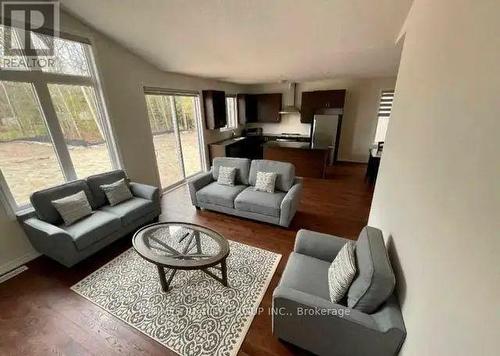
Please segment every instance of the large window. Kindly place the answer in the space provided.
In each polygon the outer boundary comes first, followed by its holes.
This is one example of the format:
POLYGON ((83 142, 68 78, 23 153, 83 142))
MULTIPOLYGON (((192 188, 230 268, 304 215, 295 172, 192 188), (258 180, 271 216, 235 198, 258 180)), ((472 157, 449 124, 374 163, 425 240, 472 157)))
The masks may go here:
POLYGON ((380 100, 378 114, 378 118, 376 132, 374 139, 374 143, 383 142, 385 141, 386 134, 392 109, 393 102, 394 96, 394 90, 382 91, 380 100))
MULTIPOLYGON (((86 43, 58 38, 54 42, 55 47, 52 65, 33 67, 22 63, 29 58, 20 55, 16 57, 18 67, 5 66, 3 44, 0 44, 0 185, 2 195, 12 206, 14 210, 28 206, 30 194, 35 191, 68 181, 107 171, 119 166, 108 121, 105 114, 90 46, 86 43)), ((37 59, 46 56, 43 49, 46 35, 31 33, 31 40, 38 53, 37 59)), ((3 32, 12 30, 13 40, 20 39, 18 30, 0 27, 0 38, 3 32)))
POLYGON ((164 92, 156 90, 146 90, 146 101, 155 150, 160 180, 162 188, 166 189, 184 181, 188 177, 200 172, 202 168, 201 136, 198 123, 200 119, 199 99, 197 94, 179 94, 164 92))

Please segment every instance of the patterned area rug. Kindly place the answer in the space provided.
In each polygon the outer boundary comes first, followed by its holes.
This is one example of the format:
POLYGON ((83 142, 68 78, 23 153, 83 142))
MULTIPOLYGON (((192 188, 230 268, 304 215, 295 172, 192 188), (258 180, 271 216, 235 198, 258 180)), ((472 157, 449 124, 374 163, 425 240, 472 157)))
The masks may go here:
POLYGON ((108 312, 172 350, 182 355, 236 355, 242 343, 259 305, 281 258, 279 254, 235 242, 230 241, 230 254, 227 259, 229 287, 225 287, 201 271, 178 271, 172 282, 170 292, 162 293, 156 267, 143 259, 131 248, 75 285, 71 289, 108 312))

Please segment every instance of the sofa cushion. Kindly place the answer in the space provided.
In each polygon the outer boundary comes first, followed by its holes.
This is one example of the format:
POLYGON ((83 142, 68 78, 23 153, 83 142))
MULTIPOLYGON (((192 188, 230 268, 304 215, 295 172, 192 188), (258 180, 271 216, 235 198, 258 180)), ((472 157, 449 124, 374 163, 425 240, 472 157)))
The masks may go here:
POLYGON ((281 203, 286 194, 283 192, 277 192, 272 193, 257 191, 255 191, 253 187, 248 187, 240 193, 236 198, 234 202, 234 207, 238 210, 252 212, 275 217, 280 217, 281 203))
POLYGON ((366 227, 361 231, 356 244, 356 260, 358 273, 353 282, 347 294, 348 300, 348 306, 366 313, 372 313, 392 294, 395 284, 395 278, 387 253, 382 233, 380 230, 372 227, 366 227))
POLYGON ((92 210, 87 197, 83 190, 79 192, 53 201, 52 200, 53 205, 61 216, 64 221, 65 225, 68 226, 77 221, 91 214, 92 210))
POLYGON ((133 197, 129 187, 128 182, 126 182, 124 178, 123 178, 113 183, 101 185, 100 188, 103 190, 110 205, 113 206, 130 199, 133 197))
POLYGON ((289 257, 284 271, 281 278, 279 285, 293 289, 322 298, 328 301, 330 301, 328 282, 328 270, 330 266, 328 262, 308 256, 298 253, 292 252, 289 257))
POLYGON ((355 254, 355 246, 354 242, 347 242, 340 250, 329 268, 329 282, 330 298, 333 303, 337 303, 342 299, 343 299, 349 288, 356 273, 355 254))
POLYGON ((219 169, 218 177, 217 182, 219 184, 231 186, 235 185, 235 181, 237 170, 235 167, 228 167, 220 166, 219 169))
POLYGON ((110 213, 120 218, 123 225, 127 225, 144 216, 151 212, 155 209, 155 204, 151 200, 135 197, 128 200, 117 204, 118 205, 111 206, 107 205, 100 208, 100 210, 110 213))
POLYGON ((84 191, 92 207, 93 205, 92 194, 85 180, 78 180, 70 182, 57 186, 35 192, 31 195, 30 200, 38 218, 46 222, 56 225, 61 224, 63 220, 53 204, 52 201, 60 199, 79 192, 83 190, 84 191))
POLYGON ((104 192, 100 186, 109 184, 114 183, 124 178, 127 180, 126 173, 122 170, 117 170, 108 172, 87 177, 86 181, 87 181, 89 187, 92 194, 94 203, 93 208, 96 209, 108 204, 106 196, 104 192))
POLYGON ((85 249, 94 243, 104 238, 114 232, 122 228, 122 225, 119 217, 104 211, 94 211, 91 215, 69 226, 60 226, 60 228, 66 231, 72 238, 78 250, 83 250, 85 249))
POLYGON ((249 179, 248 179, 250 167, 250 160, 245 158, 221 157, 217 157, 213 159, 212 172, 213 178, 216 182, 218 179, 219 169, 221 166, 228 167, 234 167, 237 169, 235 183, 237 185, 249 185, 249 179))
POLYGON ((259 172, 261 171, 257 172, 256 179, 255 190, 258 191, 266 192, 270 193, 274 193, 275 189, 277 174, 273 172, 259 172))
POLYGON ((295 166, 291 163, 275 161, 267 160, 253 160, 250 167, 249 181, 250 185, 255 186, 256 180, 257 172, 272 172, 277 173, 276 184, 276 189, 287 192, 293 186, 295 179, 295 166))
POLYGON ((244 190, 247 186, 243 185, 227 186, 218 184, 217 182, 213 182, 196 192, 196 197, 199 202, 218 205, 230 208, 234 208, 234 200, 237 195, 244 190))

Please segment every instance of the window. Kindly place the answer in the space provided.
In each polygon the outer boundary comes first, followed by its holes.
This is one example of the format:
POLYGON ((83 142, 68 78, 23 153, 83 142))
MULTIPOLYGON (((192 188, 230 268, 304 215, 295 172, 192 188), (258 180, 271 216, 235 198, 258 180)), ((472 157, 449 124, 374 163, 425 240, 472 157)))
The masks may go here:
POLYGON ((388 90, 386 91, 382 91, 381 97, 379 105, 377 126, 374 141, 376 143, 385 141, 386 134, 392 108, 394 96, 394 90, 388 90))
MULTIPOLYGON (((100 88, 95 69, 90 44, 56 37, 53 66, 33 67, 21 64, 29 59, 19 55, 17 59, 21 66, 17 68, 7 66, 1 60, 0 73, 0 186, 3 199, 9 202, 13 210, 18 210, 29 205, 29 197, 32 192, 68 181, 107 171, 118 167, 118 161, 110 129, 100 95, 100 88)), ((31 33, 31 40, 37 51, 37 58, 45 57, 44 42, 47 36, 40 34, 31 33)), ((19 29, 0 27, 0 36, 3 31, 12 30, 13 39, 19 38, 19 29)), ((2 45, 0 55, 4 54, 2 45)))
POLYGON ((198 124, 200 120, 199 98, 197 94, 177 94, 155 89, 146 89, 146 101, 155 150, 159 175, 162 188, 167 189, 184 181, 188 177, 200 172, 202 168, 201 136, 198 124))
POLYGON ((232 130, 237 128, 238 126, 237 111, 237 100, 236 96, 226 96, 226 114, 227 122, 226 126, 221 129, 222 130, 232 130))
POLYGON ((3 176, 9 187, 16 206, 28 203, 31 192, 64 182, 63 176, 50 134, 39 106, 32 85, 28 83, 0 81, 0 159, 3 176))

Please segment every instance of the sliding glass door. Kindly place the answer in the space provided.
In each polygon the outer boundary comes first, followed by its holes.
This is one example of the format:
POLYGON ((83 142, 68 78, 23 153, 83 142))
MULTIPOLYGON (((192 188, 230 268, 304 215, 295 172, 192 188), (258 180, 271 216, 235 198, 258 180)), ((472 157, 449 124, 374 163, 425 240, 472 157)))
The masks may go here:
POLYGON ((192 94, 173 94, 154 91, 146 91, 146 100, 149 120, 152 132, 160 180, 163 190, 184 181, 188 177, 202 170, 200 135, 198 125, 200 115, 198 95, 192 94))

